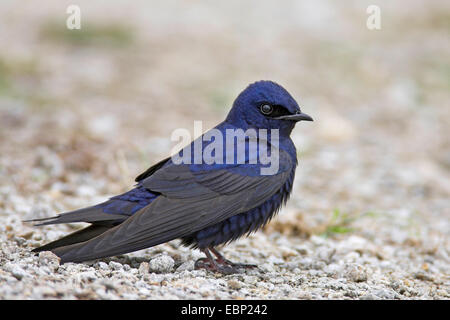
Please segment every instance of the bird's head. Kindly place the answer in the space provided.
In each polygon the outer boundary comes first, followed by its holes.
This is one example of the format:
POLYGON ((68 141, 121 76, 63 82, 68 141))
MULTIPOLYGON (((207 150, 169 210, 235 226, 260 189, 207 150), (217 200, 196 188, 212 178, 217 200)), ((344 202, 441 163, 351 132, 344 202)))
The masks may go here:
POLYGON ((232 108, 227 117, 226 121, 245 127, 252 127, 258 129, 279 129, 281 133, 290 134, 296 123, 301 120, 310 121, 314 120, 306 114, 302 113, 299 106, 292 96, 282 87, 276 83, 271 81, 259 81, 249 85, 243 92, 241 92, 234 102, 232 108))

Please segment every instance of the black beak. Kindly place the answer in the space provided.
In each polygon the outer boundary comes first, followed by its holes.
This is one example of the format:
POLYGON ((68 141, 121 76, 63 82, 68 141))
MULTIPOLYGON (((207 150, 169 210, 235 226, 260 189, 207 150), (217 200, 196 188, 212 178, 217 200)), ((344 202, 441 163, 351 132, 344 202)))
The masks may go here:
POLYGON ((285 120, 296 121, 313 121, 313 118, 306 114, 301 112, 296 112, 298 113, 276 117, 275 119, 285 120))

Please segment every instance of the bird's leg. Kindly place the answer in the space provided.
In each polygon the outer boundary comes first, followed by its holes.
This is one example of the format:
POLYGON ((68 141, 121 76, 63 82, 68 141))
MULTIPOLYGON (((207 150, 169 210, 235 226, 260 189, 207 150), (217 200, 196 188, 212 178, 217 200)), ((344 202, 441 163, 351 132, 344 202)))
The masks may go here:
POLYGON ((238 272, 232 267, 225 264, 218 264, 214 258, 211 255, 208 248, 204 248, 206 249, 200 249, 206 256, 206 258, 202 258, 197 260, 195 263, 195 269, 204 269, 221 273, 226 274, 230 274, 238 272))
POLYGON ((206 256, 207 257, 198 259, 195 263, 195 269, 205 268, 211 268, 212 265, 216 263, 215 262, 210 253, 208 250, 209 249, 199 249, 204 253, 205 253, 206 256))
POLYGON ((217 258, 216 262, 223 265, 226 265, 233 268, 246 268, 244 269, 251 268, 257 268, 257 265, 250 264, 236 263, 233 262, 227 259, 214 248, 212 247, 209 248, 211 251, 217 258))

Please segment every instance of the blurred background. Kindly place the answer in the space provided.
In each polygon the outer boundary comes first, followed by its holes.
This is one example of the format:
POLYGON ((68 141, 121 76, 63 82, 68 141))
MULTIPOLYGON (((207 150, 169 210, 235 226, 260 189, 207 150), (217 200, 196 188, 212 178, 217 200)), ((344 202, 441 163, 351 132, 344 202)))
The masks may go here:
MULTIPOLYGON (((180 127, 193 130, 193 120, 203 120, 203 129, 207 130, 223 120, 236 96, 250 83, 263 79, 276 81, 288 90, 315 122, 298 124, 293 133, 293 139, 298 149, 299 165, 291 202, 265 230, 266 235, 277 232, 294 237, 322 236, 339 238, 358 235, 376 242, 425 247, 429 250, 448 250, 450 178, 450 36, 450 2, 446 1, 305 1, 232 1, 222 2, 184 1, 3 1, 0 5, 0 184, 0 218, 10 236, 30 237, 36 229, 21 223, 22 219, 45 217, 101 201, 132 186, 134 177, 159 160, 169 155, 173 143, 169 140, 173 130, 180 127), (377 4, 381 10, 381 30, 369 30, 366 26, 368 5, 377 4), (68 30, 66 9, 73 3, 81 8, 81 30, 68 30)), ((71 226, 57 226, 38 229, 65 235, 71 226)))

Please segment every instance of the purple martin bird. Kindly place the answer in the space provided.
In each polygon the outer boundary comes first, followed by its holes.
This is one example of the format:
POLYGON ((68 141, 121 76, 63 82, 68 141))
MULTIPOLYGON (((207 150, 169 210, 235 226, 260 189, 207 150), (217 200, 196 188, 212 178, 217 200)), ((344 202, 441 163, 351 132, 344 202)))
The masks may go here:
MULTIPOLYGON (((207 256, 195 262, 196 267, 224 273, 235 273, 238 268, 255 266, 234 263, 226 259, 216 250, 217 246, 225 244, 256 231, 270 221, 289 197, 292 188, 297 162, 296 148, 289 136, 298 120, 314 121, 311 117, 301 112, 298 104, 284 88, 271 81, 258 81, 248 86, 236 99, 226 119, 210 131, 216 135, 209 142, 225 142, 226 135, 239 129, 246 132, 250 129, 267 134, 265 140, 258 134, 258 141, 264 141, 271 156, 277 153, 275 171, 268 174, 262 174, 262 169, 268 167, 268 163, 257 162, 263 150, 262 144, 255 148, 250 146, 249 137, 244 135, 245 148, 241 150, 241 161, 237 161, 238 151, 229 159, 217 149, 210 153, 210 158, 226 160, 213 162, 203 159, 199 162, 178 163, 172 156, 155 164, 136 178, 137 185, 128 192, 113 197, 103 203, 44 219, 34 219, 41 225, 81 222, 91 223, 87 227, 33 250, 37 252, 50 250, 61 258, 61 262, 80 262, 132 252, 180 238, 183 245, 200 249, 207 256), (219 137, 218 132, 223 134, 223 140, 219 137)), ((208 146, 207 132, 177 154, 192 160, 197 140, 202 147, 208 146)))

